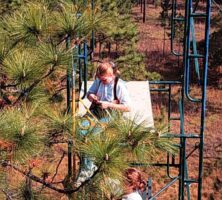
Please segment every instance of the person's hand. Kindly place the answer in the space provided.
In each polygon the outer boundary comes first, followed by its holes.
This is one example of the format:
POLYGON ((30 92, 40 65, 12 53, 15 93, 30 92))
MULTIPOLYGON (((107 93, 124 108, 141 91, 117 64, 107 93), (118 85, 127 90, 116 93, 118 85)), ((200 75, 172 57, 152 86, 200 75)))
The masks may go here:
POLYGON ((89 93, 88 98, 91 102, 98 102, 98 97, 94 94, 90 94, 89 93))
POLYGON ((99 101, 100 105, 100 108, 105 109, 109 108, 110 106, 110 102, 104 101, 99 101))
POLYGON ((113 100, 112 103, 116 104, 120 104, 119 100, 113 100))

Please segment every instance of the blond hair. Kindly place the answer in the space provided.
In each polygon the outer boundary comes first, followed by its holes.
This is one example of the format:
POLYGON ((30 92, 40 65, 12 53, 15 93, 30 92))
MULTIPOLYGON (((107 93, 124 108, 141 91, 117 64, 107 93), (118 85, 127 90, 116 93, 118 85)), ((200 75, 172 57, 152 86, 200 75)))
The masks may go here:
POLYGON ((96 77, 107 75, 113 75, 118 76, 120 73, 116 66, 115 67, 114 63, 110 62, 102 62, 104 63, 100 63, 97 68, 95 76, 96 77))

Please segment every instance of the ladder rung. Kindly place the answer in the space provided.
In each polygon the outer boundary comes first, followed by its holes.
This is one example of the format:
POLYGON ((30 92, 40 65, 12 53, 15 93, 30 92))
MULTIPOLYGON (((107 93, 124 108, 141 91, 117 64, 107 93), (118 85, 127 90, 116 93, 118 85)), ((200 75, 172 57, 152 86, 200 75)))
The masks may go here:
POLYGON ((169 91, 169 88, 151 88, 150 91, 155 91, 164 92, 169 91))
POLYGON ((177 164, 172 164, 168 163, 170 164, 164 163, 142 163, 134 162, 129 164, 131 165, 129 166, 151 166, 166 167, 166 166, 173 167, 178 167, 181 165, 177 164))
POLYGON ((198 181, 194 179, 185 179, 184 182, 187 183, 198 183, 198 181))
POLYGON ((205 13, 191 13, 190 16, 195 18, 200 17, 198 18, 206 17, 208 15, 205 13))
POLYGON ((201 138, 201 136, 197 134, 182 134, 184 135, 180 134, 176 134, 168 133, 164 133, 166 134, 162 134, 161 137, 164 138, 201 138))
POLYGON ((181 81, 176 81, 178 80, 174 81, 175 80, 171 81, 165 81, 161 80, 163 81, 149 81, 150 86, 152 84, 181 84, 181 81))

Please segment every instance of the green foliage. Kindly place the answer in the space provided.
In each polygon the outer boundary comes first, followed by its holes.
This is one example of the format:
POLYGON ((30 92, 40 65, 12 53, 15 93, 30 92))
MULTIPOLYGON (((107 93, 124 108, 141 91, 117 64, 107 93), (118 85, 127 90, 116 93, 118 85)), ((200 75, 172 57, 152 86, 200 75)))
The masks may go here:
MULTIPOLYGON (((71 0, 29 0, 27 1, 7 1, 4 5, 8 8, 13 5, 13 9, 3 14, 0 20, 0 60, 1 80, 0 85, 1 103, 4 99, 5 105, 1 105, 0 122, 0 141, 7 142, 13 146, 13 155, 12 160, 26 165, 28 160, 35 158, 52 162, 53 170, 57 170, 54 164, 58 161, 53 154, 56 146, 60 149, 59 153, 67 157, 67 139, 73 139, 75 143, 73 150, 77 153, 82 153, 92 159, 99 168, 98 174, 94 177, 90 184, 98 184, 89 190, 103 192, 109 196, 108 189, 115 193, 115 187, 111 188, 113 179, 121 184, 122 176, 122 170, 128 167, 129 162, 142 160, 145 156, 148 162, 157 154, 166 151, 173 153, 175 149, 172 141, 161 137, 163 130, 152 130, 147 128, 142 124, 137 124, 133 121, 129 121, 118 115, 114 115, 109 123, 101 125, 97 122, 93 122, 89 130, 81 130, 81 118, 76 118, 74 123, 72 114, 68 114, 65 110, 65 102, 54 103, 52 99, 55 95, 65 96, 67 66, 71 65, 73 59, 71 54, 75 45, 84 41, 89 42, 92 31, 94 31, 96 39, 103 38, 104 42, 115 44, 118 51, 117 62, 122 70, 123 78, 127 80, 143 80, 149 78, 158 77, 158 75, 147 72, 144 62, 144 57, 136 51, 138 31, 130 16, 132 1, 95 0, 95 8, 92 12, 90 1, 85 4, 81 1, 75 2, 71 0), (70 38, 70 49, 66 43, 66 38, 70 38)), ((72 188, 74 181, 72 176, 66 187, 64 182, 64 188, 72 188)), ((65 180, 66 174, 59 169, 56 173, 65 180)), ((45 164, 45 169, 41 168, 42 175, 49 171, 49 166, 45 164)), ((112 194, 116 196, 120 194, 112 194)))
POLYGON ((55 133, 72 134, 72 119, 71 115, 63 112, 55 107, 53 108, 54 107, 47 109, 46 108, 43 112, 44 117, 45 121, 45 125, 47 128, 47 132, 51 133, 55 133))
POLYGON ((117 2, 117 7, 119 11, 120 14, 126 14, 127 12, 127 14, 131 12, 132 4, 132 0, 120 0, 118 1, 117 2))
POLYGON ((37 51, 36 53, 38 56, 38 63, 42 66, 46 67, 47 66, 53 66, 66 67, 69 63, 70 58, 71 60, 71 52, 67 52, 65 49, 60 46, 52 45, 54 44, 44 43, 46 44, 41 44, 37 47, 37 51))
POLYGON ((20 50, 11 51, 10 53, 4 61, 3 64, 3 70, 13 82, 18 83, 19 83, 24 86, 31 83, 34 80, 42 76, 45 69, 38 66, 37 63, 37 59, 36 55, 34 51, 32 53, 32 49, 22 51, 20 50))
POLYGON ((10 49, 11 43, 7 41, 6 43, 6 40, 10 39, 3 36, 5 35, 1 34, 0 43, 0 67, 1 67, 4 60, 6 56, 10 49))
POLYGON ((110 134, 106 132, 101 132, 103 133, 91 135, 87 140, 87 141, 80 146, 80 150, 90 157, 95 159, 95 163, 99 166, 102 165, 102 169, 101 170, 103 174, 109 177, 115 178, 119 179, 121 176, 121 171, 117 170, 119 169, 123 169, 127 167, 126 163, 123 162, 123 154, 120 154, 121 150, 121 148, 119 144, 119 140, 116 136, 115 138, 110 134))
POLYGON ((23 0, 0 0, 0 15, 6 14, 12 12, 18 8, 23 2, 23 0))
POLYGON ((43 126, 37 119, 33 116, 35 112, 35 108, 28 108, 24 107, 20 108, 12 108, 6 109, 0 113, 0 139, 4 141, 10 142, 14 148, 13 151, 13 158, 18 161, 23 162, 31 157, 38 154, 41 150, 43 135, 41 134, 41 130, 43 126))
POLYGON ((165 126, 158 130, 145 127, 143 122, 139 124, 135 124, 136 117, 132 120, 125 119, 117 113, 112 113, 111 121, 104 125, 96 124, 89 131, 84 137, 80 137, 77 145, 79 149, 86 157, 91 158, 96 165, 100 168, 100 176, 91 181, 91 184, 95 183, 100 185, 100 190, 108 197, 117 197, 121 194, 122 188, 121 189, 123 178, 122 171, 128 167, 129 163, 138 162, 146 162, 148 163, 155 159, 164 151, 174 154, 178 149, 174 146, 174 142, 170 139, 162 137, 162 136, 167 130, 165 126))
POLYGON ((114 114, 110 122, 104 127, 98 124, 95 125, 95 128, 90 130, 90 134, 86 135, 83 144, 81 143, 80 147, 80 151, 82 151, 90 157, 95 158, 95 162, 98 162, 98 166, 103 162, 107 165, 106 168, 108 170, 110 162, 112 167, 116 167, 116 171, 121 165, 126 166, 126 162, 139 161, 144 160, 144 157, 149 160, 154 156, 158 154, 163 150, 168 152, 175 153, 176 149, 172 140, 167 139, 160 136, 165 133, 166 133, 167 129, 164 125, 157 130, 150 128, 145 127, 143 121, 139 124, 135 123, 136 117, 132 120, 126 119, 119 115, 114 114), (108 162, 106 164, 106 158, 108 162), (116 162, 119 165, 115 165, 116 162))
POLYGON ((39 86, 40 87, 35 87, 29 94, 26 99, 26 102, 39 105, 47 105, 48 102, 50 98, 49 94, 46 92, 44 88, 39 86))
POLYGON ((2 22, 6 32, 8 33, 13 40, 27 42, 25 43, 30 43, 34 44, 49 31, 48 28, 48 20, 49 14, 47 8, 41 4, 37 3, 30 3, 23 6, 18 10, 14 12, 14 13, 3 18, 2 22))

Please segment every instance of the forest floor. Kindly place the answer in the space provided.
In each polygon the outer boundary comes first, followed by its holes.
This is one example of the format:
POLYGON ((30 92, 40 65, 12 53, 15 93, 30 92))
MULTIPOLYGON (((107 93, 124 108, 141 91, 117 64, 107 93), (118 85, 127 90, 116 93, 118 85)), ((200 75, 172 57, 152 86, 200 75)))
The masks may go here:
MULTIPOLYGON (((204 149, 203 199, 214 200, 222 199, 222 139, 221 135, 222 125, 221 121, 222 117, 222 94, 221 85, 222 65, 218 65, 215 67, 210 60, 209 69, 207 95, 207 107, 205 128, 204 149)), ((132 16, 134 20, 137 24, 139 33, 139 37, 138 50, 145 55, 145 60, 148 72, 159 72, 163 80, 180 80, 183 71, 182 60, 171 54, 170 45, 170 40, 169 36, 170 30, 168 25, 165 30, 161 24, 160 16, 161 8, 150 4, 147 8, 147 13, 146 23, 142 23, 142 15, 139 5, 133 8, 132 16)), ((200 133, 200 126, 201 106, 197 103, 192 103, 185 99, 185 133, 200 133)), ((153 185, 152 192, 155 193, 171 180, 167 177, 166 169, 159 169, 155 167, 151 167, 148 171, 144 169, 144 171, 153 179, 153 185)), ((163 107, 166 111, 167 109, 168 102, 167 95, 158 93, 152 95, 153 110, 155 118, 159 116, 163 107)), ((199 159, 198 150, 196 150, 190 157, 188 161, 189 178, 196 178, 198 174, 199 159)), ((157 199, 171 200, 178 199, 178 184, 177 182, 160 195, 157 199)), ((178 116, 178 107, 179 87, 175 85, 172 90, 172 116, 178 116)), ((197 33, 197 42, 203 41, 204 26, 203 22, 195 26, 197 33)), ((192 150, 199 141, 195 139, 187 139, 187 154, 192 151, 192 150)), ((197 199, 197 184, 192 184, 190 188, 191 192, 191 199, 197 199)), ((200 95, 200 89, 197 85, 193 84, 191 86, 191 95, 196 96, 200 95)), ((171 131, 174 133, 179 133, 179 122, 174 122, 171 127, 171 131)), ((176 176, 179 173, 177 169, 170 170, 172 175, 176 176)), ((216 28, 212 28, 211 33, 215 32, 216 28)), ((213 47, 210 51, 214 51, 213 47)))

